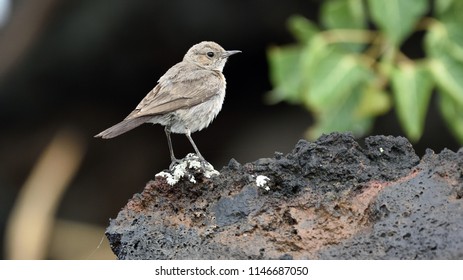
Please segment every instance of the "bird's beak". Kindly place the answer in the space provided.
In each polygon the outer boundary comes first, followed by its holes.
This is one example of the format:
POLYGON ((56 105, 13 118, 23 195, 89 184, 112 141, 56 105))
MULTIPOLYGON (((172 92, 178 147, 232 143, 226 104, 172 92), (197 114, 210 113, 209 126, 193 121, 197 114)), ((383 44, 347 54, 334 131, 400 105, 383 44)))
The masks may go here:
POLYGON ((225 58, 230 56, 234 54, 241 53, 241 51, 239 50, 233 50, 231 51, 225 51, 222 56, 225 58))

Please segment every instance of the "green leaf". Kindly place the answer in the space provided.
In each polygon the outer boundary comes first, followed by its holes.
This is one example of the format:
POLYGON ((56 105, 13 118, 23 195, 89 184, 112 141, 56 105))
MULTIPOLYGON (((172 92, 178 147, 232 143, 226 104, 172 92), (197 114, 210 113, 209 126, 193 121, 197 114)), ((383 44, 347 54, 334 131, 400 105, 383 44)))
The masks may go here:
MULTIPOLYGON (((455 0, 435 0, 434 4, 435 10, 437 15, 441 15, 449 10, 453 4, 454 4, 455 0)), ((457 0, 460 1, 462 0, 457 0)))
POLYGON ((457 102, 461 105, 463 105, 463 64, 455 60, 449 56, 442 56, 437 59, 433 59, 429 61, 429 68, 433 76, 440 88, 444 89, 457 102))
POLYGON ((294 37, 301 43, 306 43, 310 41, 319 31, 318 27, 313 23, 311 21, 304 17, 299 15, 293 15, 288 19, 287 24, 288 28, 294 37))
POLYGON ((372 117, 384 114, 389 111, 392 105, 391 99, 389 94, 385 91, 381 89, 377 88, 373 86, 366 86, 361 92, 361 97, 357 108, 355 113, 359 118, 366 117, 372 117))
POLYGON ((432 92, 433 85, 433 81, 425 68, 421 67, 416 64, 408 63, 403 63, 398 65, 398 68, 395 68, 392 74, 392 83, 394 99, 396 106, 396 110, 399 120, 407 135, 412 141, 417 141, 422 135, 424 128, 426 114, 432 92))
POLYGON ((363 0, 331 0, 329 1, 324 1, 321 10, 321 20, 323 25, 328 29, 363 29, 366 25, 366 16, 365 14, 363 0))
POLYGON ((463 62, 463 35, 462 30, 463 22, 449 21, 444 22, 446 29, 448 37, 447 36, 446 47, 447 53, 455 58, 461 62, 463 62))
POLYGON ((434 23, 436 24, 432 24, 425 36, 424 42, 425 50, 429 57, 439 58, 440 56, 444 55, 448 52, 450 40, 449 41, 447 29, 444 24, 438 23, 434 23))
POLYGON ((429 57, 428 67, 439 87, 453 98, 457 102, 463 106, 463 48, 450 39, 447 24, 435 23, 430 28, 425 37, 425 50, 429 57))
POLYGON ((461 15, 463 7, 463 1, 459 0, 435 0, 435 8, 438 20, 443 21, 451 20, 449 21, 451 21, 463 23, 463 19, 461 15))
POLYGON ((370 69, 361 64, 359 59, 355 56, 341 53, 332 48, 327 47, 321 48, 316 46, 307 51, 310 55, 306 57, 302 56, 303 64, 303 69, 305 72, 305 77, 308 81, 307 91, 305 97, 306 103, 316 109, 330 105, 346 98, 355 87, 361 83, 367 81, 373 77, 370 69))
POLYGON ((299 64, 300 64, 301 48, 297 46, 289 46, 285 47, 273 47, 268 49, 267 53, 267 57, 269 65, 270 79, 274 89, 266 96, 267 101, 271 103, 276 103, 284 100, 292 103, 296 103, 300 102, 300 86, 301 76, 299 64))
POLYGON ((326 133, 344 131, 342 132, 348 131, 352 132, 357 136, 363 135, 369 130, 370 130, 373 124, 373 117, 360 117, 354 112, 357 110, 359 102, 361 102, 361 91, 358 86, 358 89, 354 90, 346 99, 339 102, 328 107, 322 108, 322 111, 315 114, 316 123, 306 131, 306 137, 310 139, 317 139, 321 134, 326 133))
MULTIPOLYGON (((367 21, 364 7, 363 0, 331 0, 323 2, 321 9, 321 20, 323 25, 328 29, 338 29, 336 33, 331 32, 331 35, 338 34, 343 34, 342 30, 351 29, 364 29, 367 21)), ((363 50, 366 44, 357 43, 353 43, 346 41, 348 42, 336 42, 333 46, 349 52, 359 52, 363 50)))
POLYGON ((459 104, 448 94, 440 94, 439 105, 440 110, 442 115, 448 126, 453 135, 457 138, 460 144, 463 144, 463 106, 459 104))
POLYGON ((447 19, 445 22, 440 22, 434 21, 426 34, 425 39, 425 50, 427 54, 431 57, 439 59, 439 58, 451 56, 456 59, 463 63, 463 34, 461 31, 461 27, 463 24, 463 20, 461 23, 447 19))
POLYGON ((368 5, 372 19, 377 26, 382 30, 396 47, 399 47, 406 37, 408 37, 417 22, 429 9, 429 4, 428 0, 368 0, 368 5))
POLYGON ((304 97, 307 108, 312 111, 316 120, 316 124, 308 130, 307 135, 312 139, 324 133, 335 131, 352 131, 357 135, 361 135, 367 131, 373 123, 373 119, 369 116, 360 116, 355 114, 362 96, 361 90, 369 81, 373 76, 370 69, 363 65, 356 55, 347 55, 328 45, 321 36, 317 36, 304 48, 301 59, 301 68, 303 80, 302 87, 305 93, 304 97))

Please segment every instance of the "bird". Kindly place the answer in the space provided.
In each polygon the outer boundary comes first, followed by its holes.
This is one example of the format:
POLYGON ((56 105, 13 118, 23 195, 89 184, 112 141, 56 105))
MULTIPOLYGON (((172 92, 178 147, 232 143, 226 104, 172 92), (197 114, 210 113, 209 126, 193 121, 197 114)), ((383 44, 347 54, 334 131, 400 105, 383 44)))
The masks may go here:
POLYGON ((94 136, 105 139, 113 138, 133 129, 145 123, 159 124, 163 126, 167 139, 171 160, 170 169, 180 162, 174 154, 171 138, 171 133, 180 134, 185 134, 199 159, 203 163, 207 163, 191 137, 191 133, 204 129, 212 122, 221 110, 225 97, 226 81, 222 72, 229 56, 242 52, 238 50, 228 51, 213 41, 203 41, 192 46, 185 54, 182 61, 173 66, 160 78, 155 86, 140 102, 136 107, 125 119, 94 136))

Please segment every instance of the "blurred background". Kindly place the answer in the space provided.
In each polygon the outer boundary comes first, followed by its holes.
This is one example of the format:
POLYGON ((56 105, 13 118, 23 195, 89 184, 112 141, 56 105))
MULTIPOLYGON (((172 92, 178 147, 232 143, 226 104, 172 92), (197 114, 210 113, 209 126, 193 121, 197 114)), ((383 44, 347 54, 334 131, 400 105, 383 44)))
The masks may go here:
MULTIPOLYGON (((295 42, 286 27, 287 18, 297 13, 317 23, 320 1, 310 0, 265 1, 209 0, 136 0, 0 0, 0 241, 0 258, 5 259, 115 259, 104 237, 105 228, 132 195, 143 190, 146 183, 171 163, 163 128, 146 124, 122 136, 109 140, 96 139, 92 136, 122 120, 155 85, 159 77, 170 67, 181 60, 190 46, 204 40, 213 40, 230 50, 243 50, 242 54, 231 57, 224 70, 227 81, 227 94, 223 108, 216 120, 205 130, 192 135, 205 158, 219 170, 233 158, 242 164, 263 157, 272 157, 275 151, 288 153, 313 122, 310 114, 302 107, 285 103, 267 105, 263 98, 271 88, 267 58, 268 47, 295 42)), ((446 147, 455 151, 460 147, 445 127, 432 98, 423 135, 414 146, 420 157, 428 147, 438 152, 446 147)), ((376 119, 372 134, 404 135, 392 110, 376 119)), ((193 150, 185 136, 173 134, 174 150, 179 158, 193 150)), ((419 37, 407 43, 408 52, 420 56, 419 37)))

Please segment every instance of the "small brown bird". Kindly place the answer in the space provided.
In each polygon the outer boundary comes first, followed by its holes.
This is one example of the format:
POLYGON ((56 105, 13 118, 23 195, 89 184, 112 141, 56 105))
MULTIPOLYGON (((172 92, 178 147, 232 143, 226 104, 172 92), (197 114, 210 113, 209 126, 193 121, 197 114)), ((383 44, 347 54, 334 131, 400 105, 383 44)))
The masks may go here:
POLYGON ((199 151, 190 134, 202 130, 208 126, 221 110, 225 95, 226 81, 222 72, 228 57, 242 51, 226 51, 216 42, 204 41, 191 47, 184 56, 183 60, 172 67, 158 80, 158 84, 148 93, 131 113, 121 122, 107 129, 95 136, 106 139, 115 137, 128 131, 144 123, 160 124, 164 126, 173 166, 178 161, 175 157, 172 146, 170 133, 185 134, 201 161, 205 162, 204 158, 199 151))

